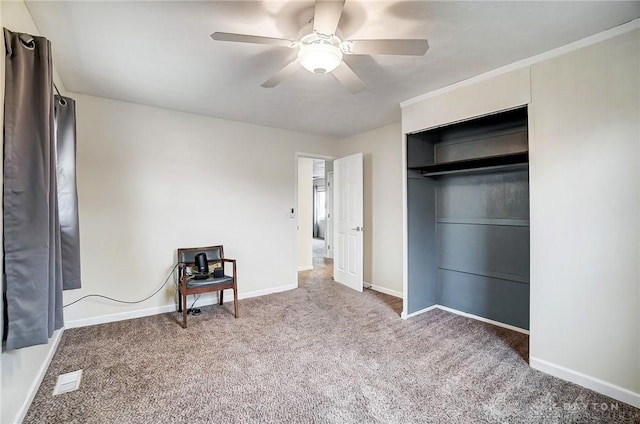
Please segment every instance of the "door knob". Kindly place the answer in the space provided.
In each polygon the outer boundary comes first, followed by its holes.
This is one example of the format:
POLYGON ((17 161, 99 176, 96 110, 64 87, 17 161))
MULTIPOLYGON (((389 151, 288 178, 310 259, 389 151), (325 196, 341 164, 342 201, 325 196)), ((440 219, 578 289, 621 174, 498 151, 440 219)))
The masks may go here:
POLYGON ((349 229, 353 231, 358 231, 358 232, 363 230, 363 227, 358 226, 354 228, 349 229))

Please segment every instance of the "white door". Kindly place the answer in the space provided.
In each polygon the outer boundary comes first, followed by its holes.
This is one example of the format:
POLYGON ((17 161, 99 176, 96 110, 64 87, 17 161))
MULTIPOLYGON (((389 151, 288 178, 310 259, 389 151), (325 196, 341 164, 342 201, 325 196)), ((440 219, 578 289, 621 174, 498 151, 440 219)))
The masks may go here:
POLYGON ((334 280, 358 291, 363 291, 363 153, 361 153, 334 160, 334 280))
POLYGON ((325 199, 326 203, 326 220, 325 243, 325 258, 333 258, 334 245, 333 240, 333 232, 334 228, 333 221, 333 171, 327 172, 326 191, 326 195, 325 199))

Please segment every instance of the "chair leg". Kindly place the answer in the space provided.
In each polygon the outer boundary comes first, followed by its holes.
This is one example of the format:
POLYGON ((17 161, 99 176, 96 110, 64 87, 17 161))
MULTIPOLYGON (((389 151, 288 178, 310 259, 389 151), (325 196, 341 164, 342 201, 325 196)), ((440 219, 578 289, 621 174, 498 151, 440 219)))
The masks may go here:
POLYGON ((234 306, 235 318, 238 318, 238 304, 237 291, 237 287, 234 286, 233 290, 234 294, 234 306))
POLYGON ((184 292, 182 297, 182 301, 183 309, 182 307, 183 317, 183 328, 187 328, 187 297, 186 292, 184 292))
POLYGON ((218 291, 219 295, 219 305, 223 305, 223 298, 224 290, 220 290, 218 291))

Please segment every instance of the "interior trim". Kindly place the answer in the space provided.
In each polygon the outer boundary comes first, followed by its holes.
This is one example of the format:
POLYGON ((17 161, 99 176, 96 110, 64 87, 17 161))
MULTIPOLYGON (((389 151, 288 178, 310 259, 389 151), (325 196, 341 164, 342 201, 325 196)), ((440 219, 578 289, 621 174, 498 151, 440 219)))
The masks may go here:
POLYGON ((363 284, 365 288, 380 292, 397 298, 403 298, 403 296, 402 292, 390 289, 382 286, 376 285, 374 285, 365 281, 363 284))
MULTIPOLYGON (((401 314, 401 318, 406 320, 407 319, 421 314, 430 311, 439 307, 439 305, 433 305, 428 307, 408 314, 407 314, 404 309, 401 314)), ((406 298, 405 301, 406 303, 406 298)))
POLYGON ((529 356, 529 363, 531 367, 550 375, 592 390, 640 409, 640 393, 636 393, 632 391, 596 378, 562 366, 531 356, 529 356))
POLYGON ((493 320, 465 312, 461 311, 448 307, 437 304, 424 309, 408 314, 403 311, 401 317, 404 319, 410 318, 421 314, 437 308, 442 310, 476 320, 512 330, 518 332, 529 335, 530 334, 529 330, 523 329, 518 327, 493 320))

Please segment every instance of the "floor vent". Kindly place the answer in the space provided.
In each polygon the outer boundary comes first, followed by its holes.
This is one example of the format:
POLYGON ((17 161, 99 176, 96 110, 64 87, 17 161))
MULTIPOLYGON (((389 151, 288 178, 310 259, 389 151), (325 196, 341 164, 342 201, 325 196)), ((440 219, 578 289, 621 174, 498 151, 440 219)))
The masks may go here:
POLYGON ((53 392, 53 395, 57 395, 77 390, 80 384, 82 376, 82 370, 78 370, 72 372, 59 375, 57 381, 56 385, 53 392))

